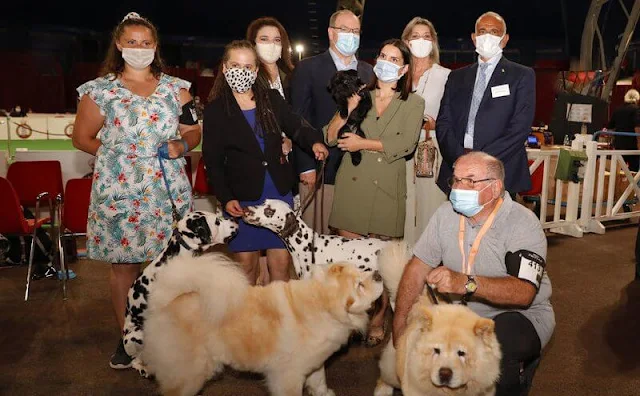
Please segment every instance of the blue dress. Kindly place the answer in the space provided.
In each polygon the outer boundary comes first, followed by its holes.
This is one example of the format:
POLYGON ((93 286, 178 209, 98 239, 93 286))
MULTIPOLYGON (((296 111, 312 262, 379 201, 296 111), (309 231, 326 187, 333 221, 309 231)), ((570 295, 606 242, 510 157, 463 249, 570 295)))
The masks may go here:
MULTIPOLYGON (((229 249, 233 252, 239 252, 256 251, 268 249, 285 249, 285 246, 281 239, 273 232, 265 228, 254 226, 246 223, 240 219, 238 234, 229 242, 229 249)), ((238 201, 242 207, 261 204, 267 199, 277 199, 288 203, 291 208, 293 205, 293 198, 291 190, 284 195, 279 193, 268 171, 266 169, 263 189, 261 197, 255 201, 238 201)), ((264 152, 265 146, 262 129, 258 124, 256 129, 256 109, 242 111, 247 121, 251 127, 256 132, 254 136, 257 140, 262 151, 264 152)))

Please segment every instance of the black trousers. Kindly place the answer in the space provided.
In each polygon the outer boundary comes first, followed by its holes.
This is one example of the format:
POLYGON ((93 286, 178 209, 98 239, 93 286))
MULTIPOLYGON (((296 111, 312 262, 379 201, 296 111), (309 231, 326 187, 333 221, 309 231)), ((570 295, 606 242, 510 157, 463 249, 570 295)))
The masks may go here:
POLYGON ((532 360, 539 356, 541 351, 541 343, 536 331, 531 322, 519 312, 507 312, 499 315, 494 318, 496 336, 501 345, 503 356, 501 362, 501 376, 497 388, 496 396, 515 396, 520 395, 521 390, 520 377, 520 367, 522 362, 527 362, 532 360))
POLYGON ((640 280, 640 223, 637 232, 635 250, 636 265, 635 278, 636 280, 640 280))

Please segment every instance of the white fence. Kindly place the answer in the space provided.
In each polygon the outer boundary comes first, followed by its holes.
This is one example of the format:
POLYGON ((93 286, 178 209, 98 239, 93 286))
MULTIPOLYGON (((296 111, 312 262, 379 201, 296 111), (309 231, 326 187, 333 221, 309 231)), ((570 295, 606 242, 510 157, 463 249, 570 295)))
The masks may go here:
POLYGON ((554 174, 560 150, 528 150, 528 158, 534 162, 530 165, 530 175, 540 167, 543 166, 543 179, 540 200, 540 220, 543 228, 552 232, 581 238, 584 233, 605 233, 605 228, 602 222, 640 217, 640 210, 626 211, 633 199, 640 197, 640 189, 638 185, 640 173, 631 174, 622 156, 627 155, 640 156, 640 150, 598 150, 598 142, 577 139, 572 142, 571 150, 586 150, 587 162, 584 168, 584 179, 579 183, 556 180, 550 176, 554 174), (620 171, 629 184, 620 194, 620 186, 616 192, 616 185, 619 181, 620 171), (553 213, 552 219, 548 221, 550 209, 553 213))

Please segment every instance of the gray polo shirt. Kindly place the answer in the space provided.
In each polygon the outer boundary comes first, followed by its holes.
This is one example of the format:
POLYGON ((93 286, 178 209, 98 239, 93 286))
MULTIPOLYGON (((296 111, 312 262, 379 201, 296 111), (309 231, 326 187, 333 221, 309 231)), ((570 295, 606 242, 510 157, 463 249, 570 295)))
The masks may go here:
MULTIPOLYGON (((503 277, 508 276, 505 263, 505 256, 508 251, 514 252, 523 249, 534 252, 546 259, 547 241, 539 220, 530 210, 512 200, 509 195, 505 194, 504 201, 497 214, 493 224, 481 241, 472 272, 476 275, 488 277, 503 277)), ((458 243, 459 221, 460 215, 453 210, 450 202, 445 202, 436 211, 414 248, 414 255, 428 265, 436 267, 441 263, 454 271, 462 272, 462 257, 458 243)), ((541 281, 540 288, 529 309, 506 309, 471 300, 468 305, 473 311, 483 317, 492 318, 504 312, 515 311, 522 313, 533 325, 540 339, 543 348, 548 342, 555 328, 555 316, 550 300, 552 289, 546 270, 541 281)), ((469 257, 469 251, 483 224, 473 225, 466 219, 464 244, 466 257, 469 257)))

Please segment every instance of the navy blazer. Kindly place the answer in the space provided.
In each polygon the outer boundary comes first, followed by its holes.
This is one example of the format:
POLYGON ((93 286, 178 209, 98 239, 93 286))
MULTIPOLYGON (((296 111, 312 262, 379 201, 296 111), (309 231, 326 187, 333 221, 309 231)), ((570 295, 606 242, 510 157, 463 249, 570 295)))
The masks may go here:
MULTIPOLYGON (((525 143, 527 137, 530 133, 535 111, 535 75, 533 69, 508 60, 503 56, 496 66, 488 83, 475 119, 473 150, 485 152, 501 160, 505 167, 505 189, 513 193, 529 190, 531 186, 525 143), (493 97, 491 88, 508 84, 510 92, 508 96, 493 97)), ((474 64, 453 71, 449 74, 436 123, 436 135, 443 160, 438 179, 438 185, 447 195, 450 190, 447 181, 453 173, 452 166, 456 159, 464 153, 464 140, 478 65, 476 61, 474 64)))
MULTIPOLYGON (((329 51, 303 60, 296 66, 290 83, 291 101, 293 110, 302 116, 316 129, 320 130, 327 125, 336 112, 337 107, 329 92, 328 88, 330 81, 337 69, 329 51)), ((338 147, 331 147, 329 151, 329 156, 325 166, 325 184, 334 184, 337 171, 343 153, 338 147)), ((297 164, 297 169, 299 173, 316 168, 316 163, 314 158, 296 147, 295 157, 297 164)), ((374 75, 372 66, 364 61, 358 61, 357 71, 360 78, 367 84, 372 83, 374 75)))
MULTIPOLYGON (((223 96, 208 104, 204 111, 203 126, 202 154, 205 161, 209 186, 224 208, 229 200, 249 201, 256 200, 262 195, 266 171, 268 171, 279 193, 283 195, 291 191, 294 179, 290 163, 282 160, 282 139, 280 134, 264 133, 265 145, 264 152, 260 147, 254 131, 250 126, 235 99, 231 97, 228 101, 223 96)), ((277 90, 269 90, 268 94, 272 111, 278 124, 288 137, 310 152, 314 143, 321 143, 323 139, 322 134, 313 128, 303 119, 293 112, 277 90)))

